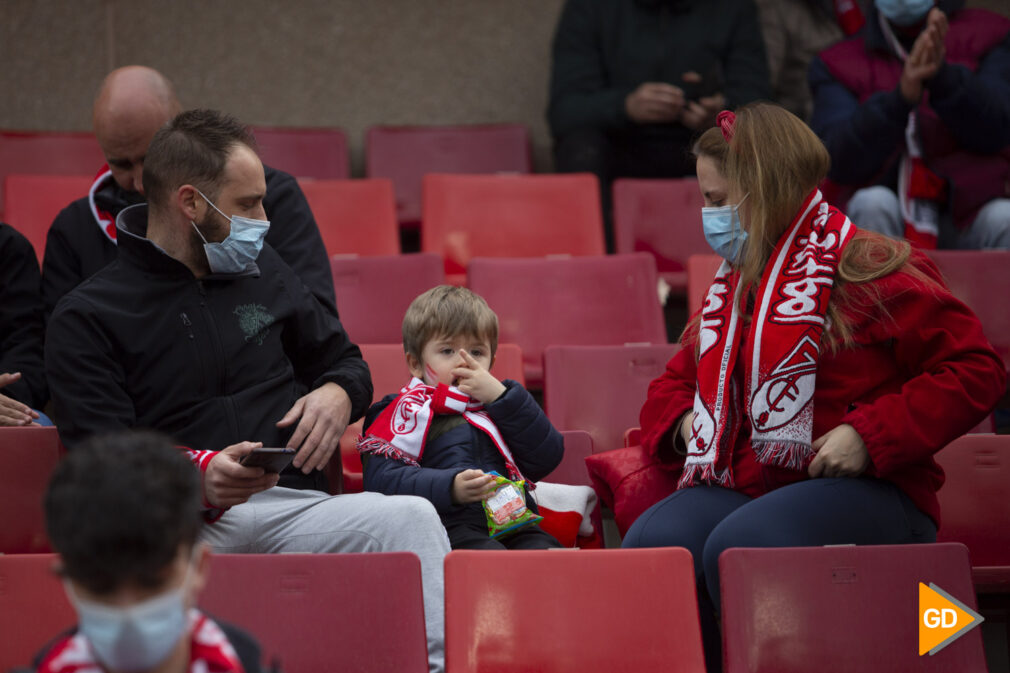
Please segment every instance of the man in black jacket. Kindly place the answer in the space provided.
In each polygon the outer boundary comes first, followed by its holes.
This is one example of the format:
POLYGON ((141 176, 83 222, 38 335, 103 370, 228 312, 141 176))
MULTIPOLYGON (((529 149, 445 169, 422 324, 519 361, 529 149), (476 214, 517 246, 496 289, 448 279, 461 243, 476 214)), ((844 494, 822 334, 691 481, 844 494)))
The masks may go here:
POLYGON ((768 67, 754 0, 566 0, 554 37, 548 120, 554 140, 555 167, 560 172, 592 171, 599 177, 605 205, 608 201, 610 180, 620 177, 661 178, 694 175, 694 163, 689 146, 694 134, 712 125, 719 111, 771 96, 768 67))
POLYGON ((41 409, 48 397, 43 365, 43 314, 37 258, 30 242, 9 225, 0 222, 0 426, 28 425, 39 421, 39 413, 34 409, 41 409))
POLYGON ((262 204, 267 183, 248 130, 232 118, 210 110, 194 110, 182 113, 155 134, 144 162, 143 184, 148 203, 125 208, 117 218, 119 249, 116 259, 63 298, 50 318, 46 343, 46 369, 53 395, 61 438, 69 450, 90 435, 122 428, 147 427, 162 431, 190 449, 190 458, 202 472, 207 520, 200 537, 219 551, 234 553, 370 551, 411 551, 421 558, 431 668, 442 668, 442 562, 449 545, 434 508, 423 498, 358 494, 326 497, 323 472, 347 424, 363 415, 373 393, 368 367, 340 324, 333 306, 318 301, 264 239, 268 226, 262 204), (243 457, 261 446, 297 448, 292 464, 281 476, 240 464, 243 457))
MULTIPOLYGON (((48 317, 61 297, 114 259, 117 251, 116 217, 125 207, 145 201, 141 176, 145 155, 156 131, 175 116, 181 109, 171 83, 156 70, 140 66, 128 66, 111 72, 104 81, 93 107, 93 127, 108 164, 100 170, 88 196, 70 203, 55 219, 48 234, 43 265, 43 297, 48 317)), ((295 179, 287 173, 264 166, 267 188, 263 206, 273 224, 266 240, 321 301, 335 303, 335 298, 329 261, 313 215, 295 179)))

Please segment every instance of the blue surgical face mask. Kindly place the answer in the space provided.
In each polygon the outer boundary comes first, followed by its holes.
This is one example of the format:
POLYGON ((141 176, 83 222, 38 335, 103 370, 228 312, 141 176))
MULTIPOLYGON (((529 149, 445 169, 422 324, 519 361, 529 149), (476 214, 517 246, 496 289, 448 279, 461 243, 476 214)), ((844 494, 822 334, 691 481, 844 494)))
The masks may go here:
POLYGON ((235 274, 244 272, 251 268, 261 252, 266 234, 270 225, 269 220, 259 220, 237 216, 227 216, 201 192, 197 190, 210 206, 224 217, 230 220, 230 232, 225 241, 209 243, 194 222, 190 221, 204 243, 204 249, 212 273, 235 274))
POLYGON ((166 660, 184 635, 187 624, 185 597, 190 571, 187 567, 187 574, 182 586, 128 607, 115 607, 78 597, 69 584, 65 585, 67 594, 78 615, 79 632, 87 638, 99 663, 110 669, 125 673, 151 670, 166 660))
POLYGON ((876 5, 879 12, 896 26, 904 27, 912 25, 925 18, 929 11, 935 5, 934 0, 876 0, 876 5))
POLYGON ((739 206, 749 195, 745 195, 740 204, 717 207, 702 207, 702 220, 705 239, 716 253, 731 263, 737 260, 742 250, 748 234, 742 227, 739 216, 739 206))

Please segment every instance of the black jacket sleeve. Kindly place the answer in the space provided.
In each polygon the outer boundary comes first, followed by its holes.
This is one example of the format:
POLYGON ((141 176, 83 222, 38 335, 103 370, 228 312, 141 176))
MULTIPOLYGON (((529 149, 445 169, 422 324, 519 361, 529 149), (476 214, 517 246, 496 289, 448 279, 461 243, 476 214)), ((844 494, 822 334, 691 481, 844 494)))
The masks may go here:
POLYGON ((549 421, 541 408, 527 390, 515 381, 505 380, 506 392, 495 401, 486 406, 487 413, 495 423, 509 447, 518 467, 528 481, 538 481, 552 472, 562 460, 564 448, 562 436, 549 421))
POLYGON ((957 140, 963 149, 980 154, 992 154, 1005 148, 1010 142, 1010 34, 1001 44, 987 54, 974 73, 964 66, 945 63, 935 77, 927 83, 930 105, 957 140))
POLYGON ((771 98, 772 94, 768 62, 757 7, 751 0, 739 3, 739 10, 732 28, 732 35, 726 46, 726 50, 722 56, 722 63, 725 75, 725 87, 723 92, 725 96, 727 109, 732 109, 753 101, 771 98))
POLYGON ((41 409, 48 397, 43 360, 43 346, 44 332, 40 274, 36 255, 29 241, 7 224, 0 223, 0 373, 22 373, 21 379, 3 388, 0 392, 34 408, 41 409))
POLYGON ((837 80, 820 57, 815 57, 811 63, 809 77, 813 101, 811 127, 824 143, 831 157, 830 178, 840 184, 859 185, 869 183, 885 170, 904 145, 905 130, 912 107, 906 102, 897 89, 875 93, 861 105, 853 93, 837 80))
POLYGON ((304 286, 300 284, 296 287, 287 287, 289 299, 294 309, 293 325, 284 330, 284 349, 293 364, 297 379, 311 391, 330 381, 342 387, 349 396, 352 406, 350 423, 362 417, 372 400, 373 389, 368 365, 364 362, 360 349, 351 341, 336 315, 336 308, 321 301, 304 286))
POLYGON ((296 273, 302 281, 322 302, 331 304, 336 307, 334 286, 328 257, 318 227, 311 210, 295 178, 287 173, 265 166, 267 192, 264 202, 264 208, 271 225, 265 239, 296 273))
POLYGON ((79 221, 75 213, 78 204, 74 203, 61 211, 49 229, 43 263, 43 282, 42 291, 47 319, 51 315, 60 299, 81 283, 85 279, 80 260, 81 251, 75 250, 67 234, 79 221))
POLYGON ((62 443, 69 449, 95 433, 134 428, 136 420, 135 409, 126 389, 125 373, 113 346, 89 304, 75 294, 69 295, 57 305, 48 325, 45 344, 45 365, 59 422, 58 427, 62 443))
POLYGON ((634 88, 629 86, 616 87, 609 84, 604 58, 603 37, 600 33, 599 4, 590 0, 568 0, 565 4, 554 35, 548 118, 555 139, 579 128, 613 128, 630 124, 624 105, 625 98, 634 88))

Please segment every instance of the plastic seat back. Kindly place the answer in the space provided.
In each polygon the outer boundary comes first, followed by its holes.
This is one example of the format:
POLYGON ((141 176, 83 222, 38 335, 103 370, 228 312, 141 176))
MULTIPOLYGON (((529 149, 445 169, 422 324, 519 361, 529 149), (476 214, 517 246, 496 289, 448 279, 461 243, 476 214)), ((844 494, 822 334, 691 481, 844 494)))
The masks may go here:
POLYGON ((679 344, 656 344, 652 345, 579 346, 550 346, 544 352, 544 399, 547 415, 558 430, 584 430, 590 433, 597 451, 621 448, 624 430, 638 424, 641 408, 646 400, 648 385, 664 371, 667 362, 679 349, 679 344))
POLYGON ((722 258, 714 254, 693 254, 688 259, 688 287, 687 291, 688 301, 688 316, 692 316, 704 306, 705 296, 722 262, 722 258))
POLYGON ((76 624, 76 615, 66 596, 60 580, 53 570, 57 558, 55 554, 30 554, 14 555, 0 554, 0 671, 8 671, 17 668, 29 668, 34 658, 55 638, 76 624))
POLYGON ((968 547, 977 582, 1002 585, 1004 591, 1010 590, 1010 435, 977 435, 962 436, 936 454, 935 458, 945 472, 946 479, 938 494, 942 517, 942 521, 937 536, 939 541, 961 542, 968 547))
POLYGON ((500 340, 519 344, 523 352, 527 381, 533 388, 543 385, 543 352, 550 345, 650 343, 667 343, 667 338, 657 291, 654 258, 644 253, 637 254, 557 259, 474 259, 468 271, 468 286, 486 299, 499 318, 500 340))
POLYGON ((601 210, 596 177, 590 174, 540 175, 429 175, 424 176, 423 224, 421 230, 421 247, 423 251, 439 253, 445 260, 447 274, 463 274, 470 260, 476 257, 539 257, 549 255, 603 255, 605 251, 601 210))
POLYGON ((0 427, 0 462, 4 467, 0 472, 0 554, 40 553, 50 551, 45 529, 43 498, 50 475, 63 455, 56 427, 0 427))
POLYGON ((428 667, 419 559, 413 553, 285 554, 226 554, 213 556, 209 580, 198 602, 206 612, 249 631, 261 643, 264 662, 278 661, 285 673, 313 673, 337 669, 365 673, 396 671, 427 673, 428 667))
POLYGON ((258 147, 258 153, 263 163, 297 177, 308 177, 322 179, 346 179, 350 177, 350 163, 346 134, 342 129, 334 127, 320 127, 312 128, 252 126, 258 147))
POLYGON ((390 181, 382 179, 354 180, 318 180, 303 178, 298 181, 315 218, 328 255, 348 254, 369 255, 396 255, 400 254, 399 230, 395 215, 392 186, 390 181))
POLYGON ((546 673, 583 673, 587 671, 704 672, 692 560, 688 550, 678 548, 559 551, 453 551, 445 559, 446 669, 453 673, 511 673, 518 670, 546 673))
POLYGON ((7 176, 4 185, 6 209, 4 220, 25 236, 31 243, 40 262, 43 258, 48 231, 57 215, 73 201, 87 196, 94 181, 91 177, 82 176, 35 175, 13 174, 7 176))
POLYGON ((928 254, 940 269, 952 293, 971 308, 979 318, 986 336, 1010 369, 1010 311, 1007 306, 1005 289, 1010 287, 1010 250, 965 251, 945 250, 929 250, 928 254))
POLYGON ((522 124, 491 124, 456 126, 373 126, 366 133, 366 172, 368 176, 391 178, 395 188, 398 219, 402 224, 416 225, 422 217, 422 177, 428 173, 481 174, 508 173, 530 173, 532 166, 528 128, 522 124))
POLYGON ((387 343, 402 344, 402 321, 407 308, 416 297, 431 288, 445 282, 441 259, 432 253, 365 257, 339 255, 331 257, 331 267, 340 319, 354 343, 387 343))
POLYGON ((963 673, 986 671, 980 628, 975 628, 933 656, 918 656, 919 613, 918 608, 918 583, 933 583, 968 606, 976 609, 967 550, 963 545, 946 543, 873 546, 845 546, 765 549, 735 548, 726 550, 719 558, 725 673, 830 673, 916 671, 963 673))
MULTIPOLYGON (((24 131, 2 130, 0 134, 0 184, 7 175, 16 174, 85 176, 93 176, 105 162, 105 158, 93 134, 89 132, 24 131)), ((4 196, 0 193, 0 219, 12 223, 5 219, 4 196)))
POLYGON ((699 191, 697 177, 673 179, 619 179, 613 183, 613 211, 616 251, 620 253, 647 252, 656 257, 658 275, 668 282, 673 290, 681 294, 686 292, 688 280, 687 263, 689 255, 710 253, 711 249, 704 237, 701 219, 701 209, 704 203, 699 191))

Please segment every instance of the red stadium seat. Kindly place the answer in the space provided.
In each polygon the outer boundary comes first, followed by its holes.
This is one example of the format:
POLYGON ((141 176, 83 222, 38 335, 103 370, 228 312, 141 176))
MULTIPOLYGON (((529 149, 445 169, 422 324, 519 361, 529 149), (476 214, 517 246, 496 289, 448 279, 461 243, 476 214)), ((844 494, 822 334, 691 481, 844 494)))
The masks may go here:
POLYGON ((942 516, 942 522, 937 535, 939 541, 959 542, 967 545, 970 552, 976 586, 980 593, 1010 592, 1010 435, 966 435, 956 440, 936 454, 935 458, 946 474, 946 479, 938 494, 942 516))
POLYGON ((316 220, 328 255, 348 254, 367 255, 398 255, 400 251, 399 232, 395 214, 392 186, 391 182, 383 179, 365 180, 319 180, 303 178, 298 181, 316 220))
POLYGON ((420 560, 412 553, 334 554, 232 554, 213 555, 210 578, 198 604, 210 614, 249 631, 261 644, 264 662, 278 661, 285 673, 314 673, 333 670, 380 673, 391 671, 426 673, 428 669, 420 567, 420 560))
MULTIPOLYGON (((87 132, 7 131, 0 131, 0 184, 7 175, 15 174, 94 176, 106 161, 93 133, 87 132)), ((3 195, 0 193, 0 219, 12 223, 6 219, 3 195)), ((65 207, 69 201, 59 207, 65 207)))
POLYGON ((530 173, 531 163, 529 132, 526 126, 521 124, 494 124, 490 125, 445 126, 374 126, 366 132, 366 172, 369 177, 384 177, 392 180, 396 191, 397 212, 400 223, 416 226, 421 218, 422 206, 422 177, 428 173, 483 174, 504 173, 530 173))
POLYGON ((87 196, 94 181, 91 177, 81 176, 33 175, 13 174, 6 177, 4 187, 6 208, 5 221, 24 235, 31 243, 40 262, 43 258, 48 231, 56 216, 74 200, 87 196))
POLYGON ((402 322, 406 309, 416 297, 431 288, 444 282, 442 262, 437 255, 423 253, 372 257, 338 256, 331 257, 331 267, 340 318, 350 337, 357 343, 391 343, 402 344, 402 322))
POLYGON ((638 424, 639 415, 646 398, 649 383, 663 372, 668 361, 679 348, 678 344, 578 346, 551 346, 544 351, 544 402, 548 417, 559 430, 586 430, 592 437, 594 446, 601 450, 620 448, 627 428, 638 424))
POLYGON ((561 431, 564 440, 565 449, 562 461, 543 481, 565 484, 593 486, 585 464, 585 458, 593 454, 593 443, 592 436, 587 432, 580 430, 565 430, 561 431))
POLYGON ((53 571, 57 558, 55 554, 38 554, 8 555, 0 554, 0 639, 0 671, 9 671, 16 668, 29 668, 35 656, 56 637, 76 624, 76 614, 66 597, 61 581, 53 571))
POLYGON ((712 252, 702 232, 701 209, 704 204, 695 177, 676 179, 619 179, 613 183, 613 211, 616 253, 648 252, 656 258, 658 274, 680 295, 686 292, 688 283, 687 260, 691 254, 706 254, 712 252))
POLYGON ((258 147, 258 153, 263 163, 269 166, 286 172, 296 177, 308 177, 322 179, 346 179, 350 177, 350 164, 346 134, 342 129, 333 127, 311 128, 252 126, 258 147))
POLYGON ((725 673, 831 673, 916 671, 970 673, 986 671, 980 628, 973 629, 932 656, 918 656, 918 583, 934 584, 975 610, 967 548, 950 543, 876 546, 846 546, 763 549, 742 548, 728 549, 719 557, 725 673))
POLYGON ((581 673, 587 671, 633 671, 637 673, 704 672, 692 561, 689 552, 680 548, 561 551, 453 551, 445 559, 446 663, 450 673, 512 673, 516 671, 536 671, 540 673, 581 673))
POLYGON ((982 324, 985 334, 1004 361, 1010 368, 1010 311, 1007 306, 1005 290, 1010 287, 1010 251, 1002 250, 968 251, 940 250, 929 250, 928 254, 940 269, 952 293, 975 312, 982 324))
MULTIPOLYGON (((373 383, 373 400, 378 401, 388 394, 397 392, 411 380, 402 344, 360 344, 363 358, 369 366, 373 383)), ((360 492, 362 488, 362 464, 356 446, 356 441, 363 428, 363 419, 348 426, 340 440, 341 462, 331 461, 328 476, 332 490, 342 481, 342 493, 360 492), (337 466, 341 467, 342 476, 335 471, 337 466)), ((511 379, 523 382, 522 352, 516 344, 499 343, 491 372, 500 379, 511 379)))
POLYGON ((527 383, 536 388, 543 385, 543 353, 548 345, 651 343, 666 343, 666 333, 657 292, 654 258, 644 253, 637 254, 559 259, 474 259, 469 268, 469 287, 486 299, 499 318, 500 338, 505 341, 518 343, 523 350, 527 383))
POLYGON ((46 536, 42 500, 51 473, 60 459, 62 452, 56 427, 0 427, 0 462, 3 466, 0 477, 0 554, 38 553, 51 551, 46 536))
POLYGON ((548 255, 603 255, 605 251, 601 211, 596 177, 589 174, 568 174, 564 175, 520 175, 498 176, 474 175, 426 175, 423 184, 424 197, 421 236, 421 250, 440 254, 445 260, 447 273, 459 280, 471 259, 477 257, 540 257, 548 255))
POLYGON ((692 316, 703 307, 706 294, 722 262, 722 258, 714 254, 693 254, 688 259, 688 315, 692 316))

